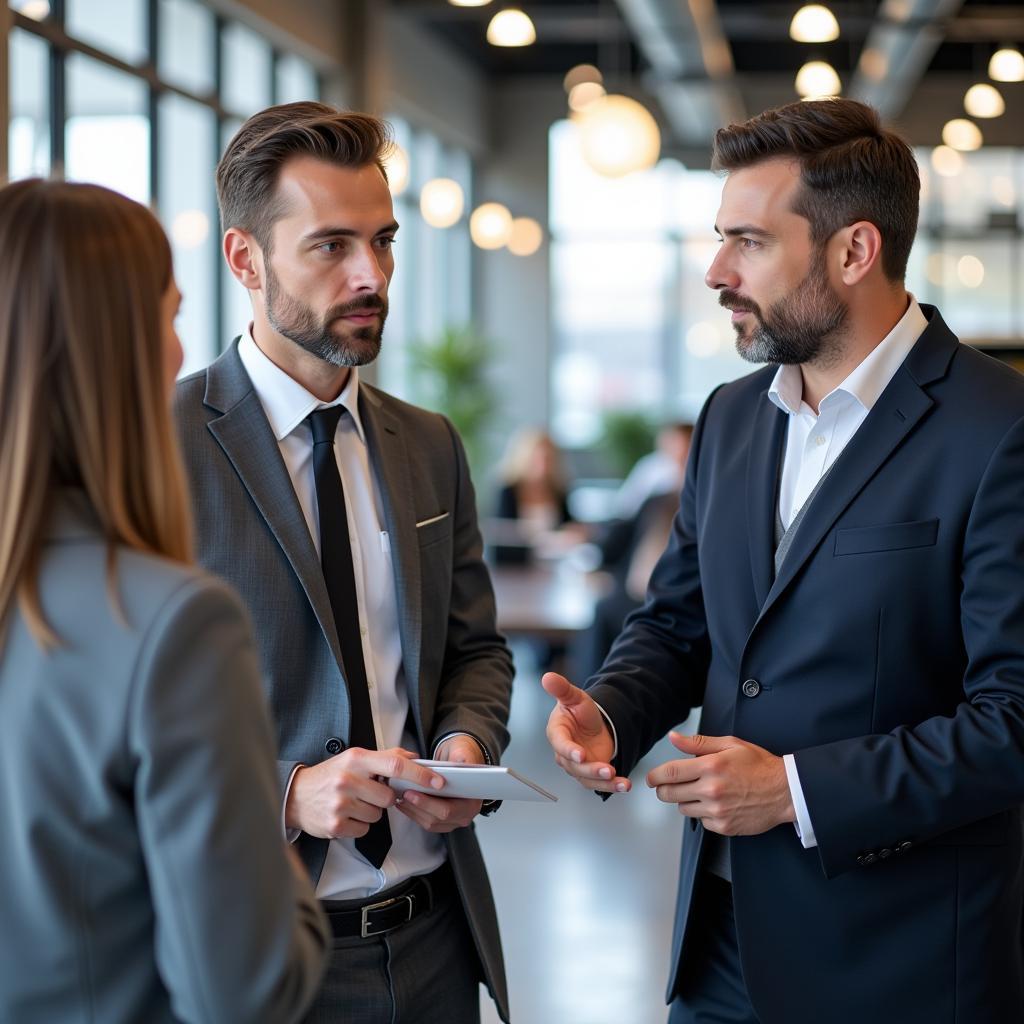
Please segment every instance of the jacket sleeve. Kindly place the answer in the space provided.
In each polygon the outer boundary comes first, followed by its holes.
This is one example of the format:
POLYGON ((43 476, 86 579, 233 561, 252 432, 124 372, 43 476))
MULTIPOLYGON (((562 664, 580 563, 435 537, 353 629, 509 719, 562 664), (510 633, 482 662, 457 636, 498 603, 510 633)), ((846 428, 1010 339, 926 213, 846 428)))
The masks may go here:
POLYGON ((246 615, 234 594, 208 578, 198 578, 179 587, 150 627, 136 671, 128 727, 128 747, 135 766, 134 796, 140 836, 154 902, 157 962, 177 1017, 186 1022, 287 1022, 297 1020, 317 991, 329 944, 324 921, 308 881, 289 861, 280 830, 280 805, 273 739, 246 615))
POLYGON ((613 722, 619 747, 614 761, 620 774, 628 774, 652 746, 702 702, 710 659, 710 646, 705 613, 698 552, 698 517, 700 458, 706 440, 707 418, 717 390, 707 400, 695 426, 679 511, 674 518, 668 545, 652 573, 645 604, 629 616, 600 670, 583 686, 613 722))
POLYGON ((507 728, 513 673, 512 659, 504 639, 497 630, 494 594, 488 570, 482 558, 483 548, 477 520, 475 495, 463 446, 453 426, 445 420, 452 446, 456 486, 454 511, 452 580, 445 651, 435 715, 431 747, 441 737, 453 732, 467 732, 484 744, 494 763, 498 763, 509 739, 507 728))
POLYGON ((795 752, 795 761, 814 828, 823 870, 830 877, 858 866, 864 850, 903 848, 995 815, 1024 802, 1024 478, 1024 420, 1020 420, 1008 431, 990 458, 974 500, 962 544, 960 621, 967 660, 963 681, 963 699, 952 715, 935 717, 887 733, 852 738, 795 752))

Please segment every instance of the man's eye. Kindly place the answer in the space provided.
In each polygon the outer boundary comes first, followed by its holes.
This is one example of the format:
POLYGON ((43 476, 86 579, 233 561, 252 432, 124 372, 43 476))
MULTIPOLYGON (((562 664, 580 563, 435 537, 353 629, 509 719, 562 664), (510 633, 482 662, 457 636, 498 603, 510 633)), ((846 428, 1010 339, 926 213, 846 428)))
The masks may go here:
POLYGON ((335 254, 341 250, 341 243, 336 241, 328 241, 318 246, 318 250, 325 254, 330 255, 335 254))
POLYGON ((379 248, 386 250, 390 248, 395 244, 396 240, 393 236, 383 236, 375 240, 379 248))
POLYGON ((743 237, 741 240, 741 244, 743 248, 750 250, 758 248, 761 244, 756 240, 751 238, 743 237))

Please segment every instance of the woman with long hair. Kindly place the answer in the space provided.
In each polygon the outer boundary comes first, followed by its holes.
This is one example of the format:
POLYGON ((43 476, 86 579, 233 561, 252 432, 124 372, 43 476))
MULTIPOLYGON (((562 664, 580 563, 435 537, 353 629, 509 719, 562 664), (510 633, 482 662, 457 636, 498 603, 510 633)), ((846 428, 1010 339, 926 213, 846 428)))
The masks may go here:
POLYGON ((170 397, 182 354, 173 323, 179 301, 168 242, 155 217, 142 206, 102 187, 31 180, 0 189, 0 835, 0 1020, 29 1024, 77 1020, 103 1022, 283 1022, 298 1019, 319 983, 326 943, 323 922, 305 874, 283 844, 272 735, 245 612, 228 588, 192 568, 189 505, 171 424, 170 397))

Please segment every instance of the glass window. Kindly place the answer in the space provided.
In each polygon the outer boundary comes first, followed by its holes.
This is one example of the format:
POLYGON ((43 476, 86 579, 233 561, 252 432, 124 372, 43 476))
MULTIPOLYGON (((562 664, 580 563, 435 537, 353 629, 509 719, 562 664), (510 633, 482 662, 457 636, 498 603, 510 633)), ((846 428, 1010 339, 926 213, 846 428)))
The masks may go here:
POLYGON ((199 95, 206 95, 214 89, 214 72, 215 20, 213 12, 193 0, 159 0, 158 72, 162 78, 199 95))
POLYGON ((10 180, 38 175, 48 175, 50 167, 49 115, 49 47, 43 40, 15 27, 10 33, 9 71, 10 119, 8 133, 8 171, 10 180))
POLYGON ((69 35, 133 64, 143 64, 147 58, 146 0, 67 0, 66 13, 66 27, 69 35))
POLYGON ((275 70, 275 87, 276 91, 275 102, 284 103, 319 99, 319 90, 316 72, 311 63, 295 55, 282 55, 277 60, 275 70))
POLYGON ((68 116, 65 129, 66 177, 70 180, 95 182, 119 191, 140 202, 150 203, 150 124, 147 114, 148 91, 145 82, 74 52, 67 59, 68 116))
POLYGON ((223 70, 223 84, 222 101, 225 108, 242 117, 247 117, 271 104, 272 64, 272 52, 268 42, 251 30, 237 23, 233 23, 225 27, 222 36, 223 70))
POLYGON ((172 243, 176 278, 183 297, 177 328, 186 354, 181 374, 187 374, 208 364, 219 350, 216 324, 214 319, 216 274, 218 270, 219 233, 212 185, 215 165, 216 115, 212 109, 169 93, 159 100, 159 123, 160 183, 159 212, 172 243))

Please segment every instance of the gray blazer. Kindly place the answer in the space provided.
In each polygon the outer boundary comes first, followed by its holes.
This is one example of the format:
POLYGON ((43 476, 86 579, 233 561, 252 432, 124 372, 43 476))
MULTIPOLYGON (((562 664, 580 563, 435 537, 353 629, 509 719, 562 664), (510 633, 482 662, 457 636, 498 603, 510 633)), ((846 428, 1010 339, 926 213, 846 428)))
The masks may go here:
MULTIPOLYGON (((199 562, 239 590, 253 618, 281 754, 280 775, 282 788, 297 764, 316 764, 341 751, 349 741, 349 709, 340 647, 319 559, 276 440, 237 351, 237 340, 210 367, 178 383, 176 414, 195 504, 199 562)), ((380 492, 394 560, 404 670, 420 749, 429 753, 444 734, 460 730, 478 737, 496 761, 509 740, 506 728, 513 670, 508 648, 496 630, 493 591, 483 559, 474 495, 462 444, 445 417, 414 407, 361 383, 360 411, 380 492)), ((496 914, 483 859, 472 827, 446 836, 450 858, 491 993, 504 1020, 508 1015, 507 992, 496 914)), ((303 834, 297 843, 314 879, 320 876, 328 841, 303 834)))
POLYGON ((56 510, 39 572, 43 610, 64 644, 47 654, 37 645, 17 610, 9 617, 0 660, 0 1020, 20 1024, 163 1024, 186 1022, 274 1024, 296 1020, 316 993, 327 949, 325 925, 306 878, 290 868, 282 839, 271 730, 259 686, 257 665, 245 612, 227 588, 192 569, 124 548, 116 552, 116 586, 126 619, 121 619, 108 598, 105 543, 84 502, 64 497, 56 510))

